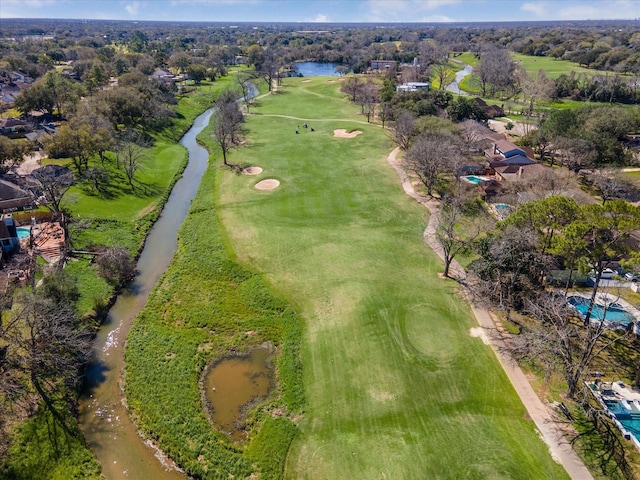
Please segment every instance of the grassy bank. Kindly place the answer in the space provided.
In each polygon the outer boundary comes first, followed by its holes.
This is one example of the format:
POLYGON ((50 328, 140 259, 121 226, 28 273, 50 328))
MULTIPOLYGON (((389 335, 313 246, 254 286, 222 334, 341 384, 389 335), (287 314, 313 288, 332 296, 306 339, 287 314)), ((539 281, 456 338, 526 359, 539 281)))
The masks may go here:
MULTIPOLYGON (((73 249, 86 250, 95 245, 115 246, 125 248, 134 256, 139 251, 150 228, 157 217, 171 189, 186 164, 186 151, 175 142, 194 120, 197 115, 210 106, 220 91, 233 83, 233 75, 213 83, 206 84, 180 99, 176 109, 178 117, 173 128, 156 135, 154 146, 147 150, 143 167, 137 175, 136 189, 132 191, 121 172, 108 163, 103 166, 110 172, 109 181, 102 194, 80 185, 73 187, 67 194, 67 205, 71 213, 71 226, 73 249)), ((16 426, 10 450, 0 462, 0 476, 29 479, 52 478, 98 478, 100 466, 87 448, 77 427, 75 418, 69 414, 65 420, 69 428, 68 433, 57 426, 48 410, 42 408, 36 416, 16 426)), ((103 307, 113 293, 113 287, 97 276, 95 264, 84 258, 69 262, 66 268, 77 280, 82 295, 76 307, 83 314, 90 314, 103 307)), ((66 409, 66 404, 60 403, 59 408, 66 409)))
POLYGON ((356 108, 341 98, 334 80, 314 78, 310 81, 291 79, 279 94, 264 100, 249 120, 250 138, 248 146, 235 152, 232 160, 265 168, 259 177, 238 176, 226 173, 220 177, 220 213, 231 245, 241 261, 265 273, 278 294, 296 306, 305 324, 302 345, 305 387, 308 406, 288 458, 286 478, 567 478, 563 470, 553 461, 489 347, 468 334, 474 323, 466 304, 457 297, 455 285, 437 278, 441 264, 422 242, 426 211, 404 195, 386 157, 392 146, 381 128, 361 124, 356 108), (276 178, 282 183, 275 191, 257 191, 252 186, 262 178, 276 178), (362 130, 354 139, 334 138, 333 129, 362 130), (316 130, 293 133, 303 120, 316 130), (294 120, 270 115, 291 115, 294 120))
POLYGON ((612 72, 603 71, 586 68, 567 60, 555 59, 551 57, 532 56, 515 53, 512 53, 512 58, 533 77, 535 78, 540 70, 543 70, 548 78, 556 79, 562 75, 568 75, 572 72, 586 75, 590 77, 596 75, 611 75, 612 72))
MULTIPOLYGON (((127 398, 139 425, 173 458, 190 474, 207 478, 223 478, 228 473, 244 478, 256 470, 261 472, 261 478, 280 478, 284 465, 284 458, 297 428, 287 416, 278 416, 273 413, 282 407, 287 414, 299 413, 303 403, 298 349, 300 332, 297 318, 289 307, 270 293, 259 276, 237 265, 230 257, 225 247, 214 200, 215 184, 218 167, 212 163, 202 181, 199 192, 180 231, 178 249, 171 265, 152 294, 144 311, 140 314, 129 335, 125 354, 127 398), (250 414, 251 438, 245 447, 237 446, 212 429, 201 405, 198 382, 204 367, 209 363, 235 352, 243 352, 268 341, 278 347, 277 371, 278 385, 277 393, 264 405, 250 414)), ((211 140, 206 133, 201 138, 206 142, 211 140)))

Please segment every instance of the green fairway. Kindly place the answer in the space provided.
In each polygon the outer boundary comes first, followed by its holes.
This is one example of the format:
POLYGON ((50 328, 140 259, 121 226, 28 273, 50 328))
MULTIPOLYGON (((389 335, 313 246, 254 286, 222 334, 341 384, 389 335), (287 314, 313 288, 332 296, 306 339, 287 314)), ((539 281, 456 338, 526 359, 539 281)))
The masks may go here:
POLYGON ((356 106, 341 98, 336 80, 316 77, 309 80, 287 79, 279 93, 260 100, 248 120, 248 144, 230 154, 230 162, 261 166, 265 170, 258 176, 238 175, 226 170, 218 174, 218 209, 228 244, 240 262, 262 273, 275 291, 294 306, 304 322, 302 352, 307 406, 287 460, 286 478, 313 479, 515 478, 519 479, 568 478, 562 468, 553 461, 490 348, 468 332, 475 324, 467 305, 456 293, 456 283, 438 278, 442 262, 421 242, 427 211, 405 195, 386 157, 393 147, 386 132, 377 126, 366 125, 356 106), (281 185, 273 191, 257 191, 252 185, 264 178, 277 178, 281 185), (354 138, 334 138, 333 129, 360 130, 364 133, 354 138), (314 130, 299 128, 305 120, 314 130))
POLYGON ((584 74, 591 76, 600 74, 605 75, 611 75, 611 72, 601 71, 582 67, 573 62, 546 57, 531 56, 522 54, 512 53, 513 59, 519 64, 531 75, 535 77, 539 70, 543 70, 548 78, 556 79, 563 74, 569 75, 572 71, 578 74, 584 74))

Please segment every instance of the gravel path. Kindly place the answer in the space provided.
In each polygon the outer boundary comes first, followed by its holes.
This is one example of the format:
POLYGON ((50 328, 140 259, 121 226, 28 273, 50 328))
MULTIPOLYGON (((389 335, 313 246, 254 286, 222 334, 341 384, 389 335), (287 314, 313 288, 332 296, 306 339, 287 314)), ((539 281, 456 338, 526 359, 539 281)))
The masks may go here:
MULTIPOLYGON (((573 480, 593 480, 593 477, 564 436, 560 428, 555 424, 551 410, 538 397, 531 386, 526 376, 505 348, 505 338, 500 334, 501 327, 495 324, 493 318, 486 309, 473 303, 468 296, 475 318, 483 331, 482 339, 487 340, 536 426, 542 438, 548 446, 552 456, 558 463, 562 465, 573 480)), ((430 213, 429 221, 423 235, 424 241, 440 258, 444 258, 443 250, 435 238, 435 231, 439 218, 439 205, 437 201, 424 198, 416 193, 397 156, 400 148, 396 148, 388 155, 388 162, 396 170, 405 193, 426 207, 430 213)), ((465 270, 454 260, 451 265, 450 270, 451 274, 457 278, 462 279, 466 276, 465 270)))

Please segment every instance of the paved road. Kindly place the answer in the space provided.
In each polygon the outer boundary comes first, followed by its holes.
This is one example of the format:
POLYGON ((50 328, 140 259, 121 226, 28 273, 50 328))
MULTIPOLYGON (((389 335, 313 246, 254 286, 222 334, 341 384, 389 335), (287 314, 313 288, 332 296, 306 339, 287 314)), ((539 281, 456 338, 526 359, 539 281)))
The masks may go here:
MULTIPOLYGON (((485 308, 474 304, 470 301, 472 311, 484 333, 483 338, 490 344, 503 368, 548 447, 553 458, 562 465, 573 480, 593 480, 593 477, 553 420, 553 414, 535 393, 527 378, 516 362, 508 353, 499 327, 485 308)), ((444 255, 441 247, 435 239, 435 231, 439 218, 439 209, 438 202, 424 198, 416 193, 406 173, 397 158, 400 149, 396 148, 388 155, 388 161, 398 174, 404 190, 409 196, 428 208, 431 213, 427 227, 423 235, 425 243, 431 248, 443 259, 444 255)), ((457 262, 453 261, 449 272, 457 278, 464 278, 467 274, 457 262)))

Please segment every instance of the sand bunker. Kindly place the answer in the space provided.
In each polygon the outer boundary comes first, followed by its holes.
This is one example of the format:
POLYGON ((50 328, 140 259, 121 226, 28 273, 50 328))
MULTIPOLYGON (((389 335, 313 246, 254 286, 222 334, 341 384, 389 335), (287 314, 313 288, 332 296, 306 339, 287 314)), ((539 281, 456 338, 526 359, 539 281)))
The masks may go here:
POLYGON ((255 185, 255 188, 259 190, 271 190, 277 188, 280 184, 279 180, 273 179, 266 179, 259 182, 255 185))
POLYGON ((470 336, 473 337, 480 338, 483 342, 484 344, 489 345, 489 340, 482 327, 475 327, 470 329, 470 336))
POLYGON ((305 79, 307 80, 302 80, 301 84, 302 83, 307 83, 312 81, 309 79, 305 79))
POLYGON ((260 167, 255 166, 251 166, 243 169, 242 172, 243 175, 257 175, 261 173, 262 173, 263 169, 260 167))
POLYGON ((364 132, 357 130, 348 133, 346 129, 337 129, 335 130, 334 131, 334 137, 341 138, 353 138, 362 133, 364 132))

